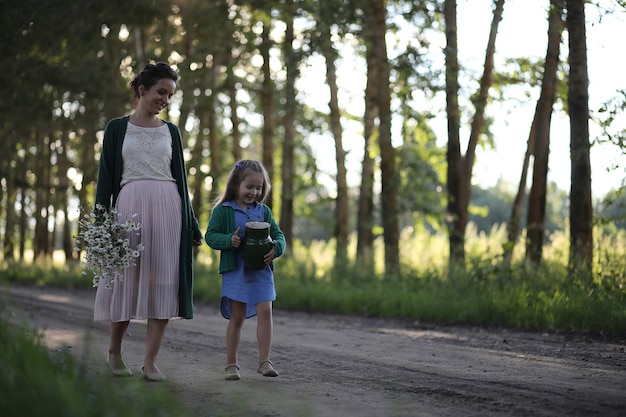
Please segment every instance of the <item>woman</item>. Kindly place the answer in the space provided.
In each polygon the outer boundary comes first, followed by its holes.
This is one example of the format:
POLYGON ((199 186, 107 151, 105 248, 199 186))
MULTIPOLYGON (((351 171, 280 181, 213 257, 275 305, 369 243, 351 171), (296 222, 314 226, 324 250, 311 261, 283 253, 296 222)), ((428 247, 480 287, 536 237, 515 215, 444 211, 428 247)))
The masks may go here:
MULTIPOLYGON (((131 115, 113 119, 107 123, 99 166, 96 196, 96 204, 107 208, 116 207, 121 222, 134 216, 132 220, 141 224, 141 239, 144 249, 133 265, 124 270, 124 279, 112 282, 109 289, 106 280, 101 280, 97 288, 93 320, 110 321, 110 343, 107 361, 113 376, 129 376, 133 373, 124 362, 121 351, 123 339, 131 319, 147 320, 146 350, 142 371, 149 381, 162 381, 166 378, 155 363, 169 319, 177 317, 192 319, 193 315, 192 293, 193 275, 192 265, 193 247, 201 245, 203 237, 189 199, 180 131, 177 126, 158 117, 161 111, 167 107, 177 87, 178 74, 165 63, 150 64, 130 83, 137 103, 136 110, 131 115)), ((136 236, 131 236, 131 244, 139 243, 136 236)))

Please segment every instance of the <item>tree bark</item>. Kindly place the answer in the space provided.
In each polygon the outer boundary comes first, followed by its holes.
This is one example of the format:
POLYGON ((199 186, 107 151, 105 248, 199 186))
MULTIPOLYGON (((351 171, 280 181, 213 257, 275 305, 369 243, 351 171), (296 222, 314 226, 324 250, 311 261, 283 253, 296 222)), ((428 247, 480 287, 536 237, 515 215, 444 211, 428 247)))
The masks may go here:
POLYGON ((385 275, 392 277, 398 276, 400 272, 399 251, 398 187, 396 167, 396 153, 391 140, 391 105, 390 66, 387 55, 386 40, 387 27, 386 22, 386 0, 369 0, 371 19, 370 23, 373 27, 373 50, 378 63, 378 73, 377 92, 379 127, 378 131, 381 161, 381 218, 383 229, 383 236, 385 252, 385 275))
POLYGON ((73 241, 73 236, 71 230, 68 213, 67 212, 69 205, 69 199, 71 196, 71 191, 70 182, 67 173, 70 167, 70 162, 67 154, 69 147, 68 131, 64 131, 60 132, 61 146, 57 151, 58 183, 56 193, 58 196, 58 204, 56 204, 56 210, 62 211, 64 220, 62 225, 62 248, 65 258, 68 262, 74 258, 73 241))
MULTIPOLYGON (((3 178, 6 184, 5 199, 5 226, 3 240, 3 257, 4 261, 15 262, 15 242, 16 212, 15 207, 18 188, 15 183, 15 176, 16 172, 19 168, 20 162, 20 158, 16 156, 15 167, 12 167, 8 158, 2 161, 3 178)), ((15 148, 12 138, 14 137, 11 133, 7 142, 5 151, 10 150, 7 155, 15 155, 15 148)))
POLYGON ((285 4, 285 21, 286 25, 285 36, 283 47, 283 54, 285 61, 286 72, 285 93, 285 112, 283 121, 284 133, 282 163, 282 176, 281 210, 280 220, 281 228, 287 241, 292 241, 293 236, 294 198, 294 164, 296 133, 295 129, 297 104, 296 99, 295 83, 298 76, 297 59, 293 50, 294 30, 294 22, 295 6, 293 0, 287 0, 285 4))
POLYGON ((241 134, 240 127, 241 120, 238 113, 237 86, 238 82, 233 72, 233 61, 232 50, 231 52, 227 66, 227 86, 229 98, 230 116, 232 127, 231 136, 232 134, 232 152, 234 161, 242 160, 241 134))
POLYGON ((533 179, 528 202, 526 242, 526 261, 533 266, 537 267, 541 263, 543 243, 545 232, 545 221, 546 201, 551 119, 556 93, 557 75, 562 31, 563 27, 562 14, 563 8, 561 0, 552 0, 549 16, 548 41, 541 92, 536 108, 534 119, 533 179))
POLYGON ((49 141, 47 137, 41 137, 39 133, 35 133, 36 137, 37 149, 35 168, 35 219, 35 223, 33 251, 33 260, 37 260, 47 255, 48 251, 48 229, 47 225, 48 219, 48 208, 49 180, 48 169, 50 165, 49 154, 50 150, 49 145, 49 141))
POLYGON ((569 262, 570 270, 581 269, 590 274, 592 270, 593 246, 593 230, 592 226, 593 214, 591 186, 590 148, 589 131, 589 106, 586 35, 585 21, 584 0, 567 0, 567 25, 569 36, 569 60, 568 103, 570 126, 571 189, 570 196, 570 249, 569 262))
MULTIPOLYGON (((275 175, 274 162, 274 134, 276 126, 274 95, 274 85, 270 65, 270 51, 272 43, 269 35, 271 31, 271 23, 270 19, 271 13, 267 12, 267 17, 263 22, 263 29, 261 35, 261 43, 259 47, 259 52, 263 59, 262 68, 263 78, 261 92, 261 103, 263 119, 262 136, 262 161, 268 173, 271 183, 274 184, 275 175)), ((273 191, 270 190, 266 199, 267 206, 273 207, 273 191)))
POLYGON ((535 140, 535 129, 537 113, 536 111, 532 122, 529 137, 527 143, 527 148, 525 153, 517 192, 512 204, 511 214, 507 224, 507 240, 504 245, 503 258, 503 262, 505 266, 510 267, 512 262, 512 257, 516 242, 519 236, 519 232, 521 227, 521 218, 526 192, 528 169, 530 162, 530 157, 533 152, 535 140))
POLYGON ((365 25, 364 32, 366 46, 365 57, 366 55, 367 78, 365 92, 365 107, 363 119, 363 133, 364 145, 363 158, 361 166, 361 181, 358 201, 357 228, 357 247, 356 262, 367 272, 373 272, 374 268, 373 246, 374 240, 373 228, 374 222, 374 202, 373 197, 374 171, 375 163, 372 154, 375 126, 375 120, 378 109, 377 99, 378 67, 378 62, 371 46, 373 34, 368 25, 365 25))
POLYGON ((472 121, 469 141, 465 156, 461 156, 458 129, 460 125, 460 119, 458 107, 458 67, 456 33, 456 1, 446 0, 444 7, 444 12, 446 19, 446 35, 448 42, 446 53, 446 66, 451 65, 446 70, 447 78, 451 84, 445 88, 453 97, 449 98, 447 111, 449 119, 448 126, 449 138, 448 157, 449 201, 448 208, 452 229, 450 235, 450 266, 454 266, 464 268, 465 258, 464 242, 468 218, 469 203, 471 195, 471 182, 477 144, 484 127, 485 113, 489 90, 492 84, 493 78, 495 46, 499 23, 502 19, 504 0, 496 0, 486 51, 483 73, 477 97, 474 101, 475 111, 472 121))
POLYGON ((447 219, 449 234, 449 257, 451 265, 464 264, 465 255, 464 246, 465 222, 462 218, 462 199, 460 198, 462 186, 462 157, 460 147, 460 113, 458 97, 460 87, 458 79, 459 73, 457 31, 457 23, 456 0, 445 0, 444 11, 446 41, 445 56, 447 132, 448 136, 447 147, 447 191, 448 195, 447 210, 447 219))
POLYGON ((336 175, 337 193, 335 201, 335 222, 334 235, 336 242, 336 248, 335 265, 344 265, 347 260, 347 252, 349 229, 349 207, 346 164, 345 159, 346 154, 343 144, 343 132, 341 124, 341 114, 338 101, 338 90, 336 66, 337 53, 334 48, 331 39, 329 13, 324 13, 324 8, 320 14, 320 40, 322 52, 325 58, 326 68, 326 79, 330 91, 329 110, 329 117, 331 130, 335 143, 336 175))

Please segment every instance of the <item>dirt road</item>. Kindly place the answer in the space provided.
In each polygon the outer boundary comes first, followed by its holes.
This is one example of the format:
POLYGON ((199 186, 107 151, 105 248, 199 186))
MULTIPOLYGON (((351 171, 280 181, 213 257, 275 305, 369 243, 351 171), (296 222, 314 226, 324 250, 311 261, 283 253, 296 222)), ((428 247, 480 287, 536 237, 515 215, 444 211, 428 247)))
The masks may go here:
MULTIPOLYGON (((364 416, 626 416, 626 340, 607 341, 588 337, 462 327, 434 326, 396 321, 275 311, 273 359, 281 375, 277 378, 265 378, 256 373, 255 319, 249 320, 244 327, 240 355, 242 381, 225 381, 223 377, 225 320, 221 318, 215 305, 196 305, 196 319, 172 321, 159 357, 159 365, 168 378, 165 384, 185 402, 196 416, 364 416)), ((88 358, 91 373, 107 373, 104 360, 108 342, 108 325, 91 321, 94 292, 23 287, 0 290, 0 299, 16 320, 27 320, 44 332, 46 344, 52 349, 68 348, 77 356, 88 358)), ((145 324, 132 323, 124 346, 125 358, 138 379, 143 358, 145 324)))

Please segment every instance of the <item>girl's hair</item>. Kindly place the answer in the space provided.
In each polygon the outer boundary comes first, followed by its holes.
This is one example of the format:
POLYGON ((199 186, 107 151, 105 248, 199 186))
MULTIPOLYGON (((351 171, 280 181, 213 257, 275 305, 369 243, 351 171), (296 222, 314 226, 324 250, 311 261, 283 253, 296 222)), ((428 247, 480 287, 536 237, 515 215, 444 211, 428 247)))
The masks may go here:
POLYGON ((148 90, 157 83, 160 79, 171 79, 176 82, 178 81, 178 74, 168 64, 161 62, 154 64, 149 64, 129 83, 134 92, 134 100, 139 99, 140 95, 139 90, 139 86, 143 85, 146 90, 148 90))
POLYGON ((267 171, 261 162, 254 160, 241 160, 234 165, 229 174, 225 191, 215 202, 214 207, 226 201, 232 201, 236 199, 238 189, 242 181, 249 175, 253 173, 258 173, 262 174, 264 180, 261 194, 257 198, 257 203, 263 203, 271 188, 270 180, 267 171))

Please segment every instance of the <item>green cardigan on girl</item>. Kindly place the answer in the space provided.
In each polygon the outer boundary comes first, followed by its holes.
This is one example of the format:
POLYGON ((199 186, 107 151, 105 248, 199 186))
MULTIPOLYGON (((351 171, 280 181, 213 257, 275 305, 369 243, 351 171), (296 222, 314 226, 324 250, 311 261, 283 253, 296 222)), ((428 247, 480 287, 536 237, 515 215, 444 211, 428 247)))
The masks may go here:
MULTIPOLYGON (((213 209, 205 235, 205 242, 212 248, 216 250, 220 250, 220 255, 219 274, 236 269, 236 260, 235 251, 231 243, 231 237, 235 230, 235 212, 231 207, 220 204, 213 209)), ((274 242, 275 258, 279 257, 284 254, 286 247, 286 241, 283 233, 274 218, 271 210, 268 206, 263 205, 265 212, 264 220, 270 224, 270 236, 274 242)), ((270 266, 273 271, 274 266, 272 261, 270 266)))
MULTIPOLYGON (((176 182, 181 199, 182 211, 182 223, 180 245, 179 276, 179 316, 188 319, 193 318, 193 256, 194 240, 202 240, 202 235, 189 198, 186 171, 183 156, 183 151, 180 131, 177 126, 170 122, 165 121, 169 127, 172 137, 172 156, 171 167, 172 175, 176 182)), ((96 205, 99 204, 108 209, 114 207, 121 188, 120 186, 122 174, 122 147, 127 127, 129 116, 124 116, 110 120, 105 128, 103 146, 99 164, 96 198, 96 205)))

